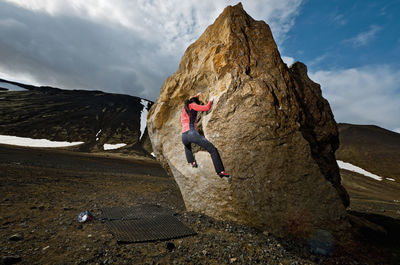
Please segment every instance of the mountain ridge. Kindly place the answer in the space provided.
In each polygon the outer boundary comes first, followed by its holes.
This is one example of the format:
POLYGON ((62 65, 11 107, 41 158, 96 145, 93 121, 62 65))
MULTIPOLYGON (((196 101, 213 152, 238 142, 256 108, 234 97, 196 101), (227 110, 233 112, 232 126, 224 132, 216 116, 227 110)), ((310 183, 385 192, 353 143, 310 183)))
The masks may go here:
POLYGON ((120 148, 117 152, 134 153, 147 156, 151 153, 151 145, 147 133, 147 129, 141 128, 141 111, 147 111, 154 102, 135 96, 103 92, 96 90, 69 90, 46 86, 36 86, 0 79, 0 82, 17 86, 26 90, 18 91, 2 91, 0 105, 1 118, 0 123, 0 134, 34 138, 38 139, 43 138, 55 141, 83 141, 84 144, 69 148, 77 151, 96 152, 103 151, 103 144, 110 144, 125 143, 126 147, 120 148))

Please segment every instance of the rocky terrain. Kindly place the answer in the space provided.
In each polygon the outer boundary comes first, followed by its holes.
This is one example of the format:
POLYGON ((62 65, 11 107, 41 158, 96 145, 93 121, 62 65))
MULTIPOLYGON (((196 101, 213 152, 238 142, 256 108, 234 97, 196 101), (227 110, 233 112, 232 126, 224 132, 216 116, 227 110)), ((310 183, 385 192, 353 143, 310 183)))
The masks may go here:
POLYGON ((151 108, 152 102, 136 97, 125 95, 107 93, 99 91, 65 90, 49 87, 38 87, 7 81, 0 78, 0 87, 8 85, 20 87, 20 91, 1 91, 0 110, 1 115, 0 124, 0 134, 41 139, 46 139, 55 141, 84 142, 84 144, 72 148, 79 151, 94 152, 103 151, 103 144, 114 144, 123 143, 127 144, 119 152, 143 155, 152 153, 147 131, 143 131, 145 123, 141 124, 141 114, 143 110, 151 108))
POLYGON ((345 208, 349 203, 348 194, 341 184, 339 170, 334 154, 339 142, 337 127, 329 104, 322 96, 320 86, 308 78, 306 65, 298 62, 288 68, 281 58, 269 26, 263 21, 256 21, 245 12, 241 4, 226 7, 222 13, 184 53, 177 71, 164 82, 158 99, 150 110, 147 124, 154 152, 163 167, 172 174, 180 189, 187 208, 223 220, 229 220, 267 230, 277 235, 295 234, 300 237, 308 237, 320 228, 337 235, 349 228, 345 208), (183 102, 198 93, 202 93, 199 99, 206 103, 210 97, 215 99, 211 110, 201 116, 201 120, 198 124, 199 131, 217 147, 227 170, 232 176, 231 181, 221 182, 214 170, 209 154, 203 150, 196 150, 195 158, 200 167, 194 169, 187 164, 182 148, 180 118, 183 102))
POLYGON ((301 240, 291 237, 280 238, 256 229, 226 221, 220 221, 196 212, 186 211, 182 197, 174 180, 153 160, 146 158, 141 160, 113 157, 113 154, 101 155, 80 153, 56 149, 25 148, 0 145, 0 191, 2 195, 0 202, 0 264, 199 264, 344 264, 400 264, 400 246, 397 239, 400 235, 400 219, 393 219, 380 215, 371 215, 354 208, 353 215, 372 222, 386 229, 387 233, 377 232, 359 222, 353 224, 352 229, 355 239, 351 244, 343 245, 335 244, 330 252, 323 254, 317 249, 316 238, 301 240), (173 240, 130 244, 119 244, 107 229, 104 223, 97 221, 81 224, 76 221, 78 213, 85 210, 91 211, 95 217, 99 216, 101 207, 127 207, 146 203, 156 204, 172 209, 180 220, 196 231, 198 235, 173 240))

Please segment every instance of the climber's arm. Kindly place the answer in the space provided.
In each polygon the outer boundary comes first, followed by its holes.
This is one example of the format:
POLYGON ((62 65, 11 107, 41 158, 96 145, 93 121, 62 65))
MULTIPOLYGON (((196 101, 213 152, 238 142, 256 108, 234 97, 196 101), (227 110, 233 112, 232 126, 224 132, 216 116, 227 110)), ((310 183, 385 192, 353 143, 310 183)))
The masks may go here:
POLYGON ((189 106, 191 110, 192 109, 196 111, 208 111, 211 107, 213 103, 213 101, 209 101, 207 105, 199 105, 195 103, 191 103, 189 106))

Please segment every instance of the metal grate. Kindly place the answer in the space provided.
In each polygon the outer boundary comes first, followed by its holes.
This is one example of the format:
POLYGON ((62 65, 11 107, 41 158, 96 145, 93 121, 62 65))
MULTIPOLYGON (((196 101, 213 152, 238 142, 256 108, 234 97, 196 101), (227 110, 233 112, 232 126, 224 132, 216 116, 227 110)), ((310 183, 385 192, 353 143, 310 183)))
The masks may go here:
POLYGON ((99 219, 108 220, 127 220, 143 218, 161 215, 172 215, 174 214, 172 210, 156 205, 145 204, 129 208, 122 208, 118 207, 108 208, 103 208, 102 213, 99 219))
POLYGON ((196 233, 190 228, 185 225, 176 218, 171 210, 154 205, 142 205, 137 207, 127 208, 106 208, 102 210, 102 214, 100 218, 107 220, 106 224, 109 230, 116 238, 118 242, 141 242, 163 240, 178 238, 187 236, 196 235, 196 233))

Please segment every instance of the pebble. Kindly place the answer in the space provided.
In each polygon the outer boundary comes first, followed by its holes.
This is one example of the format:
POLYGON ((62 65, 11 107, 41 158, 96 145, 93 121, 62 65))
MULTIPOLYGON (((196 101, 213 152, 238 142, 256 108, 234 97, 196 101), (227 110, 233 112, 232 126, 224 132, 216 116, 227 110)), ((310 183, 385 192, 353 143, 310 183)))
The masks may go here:
POLYGON ((43 251, 48 249, 50 246, 49 245, 47 246, 42 249, 43 251))
POLYGON ((165 246, 167 250, 171 252, 175 247, 175 244, 171 242, 166 242, 165 246))
POLYGON ((21 257, 17 255, 13 255, 15 256, 6 256, 2 257, 2 263, 0 264, 8 265, 15 264, 21 261, 22 261, 21 257))
POLYGON ((24 238, 23 233, 17 233, 9 237, 9 240, 12 241, 19 241, 23 239, 24 238))

